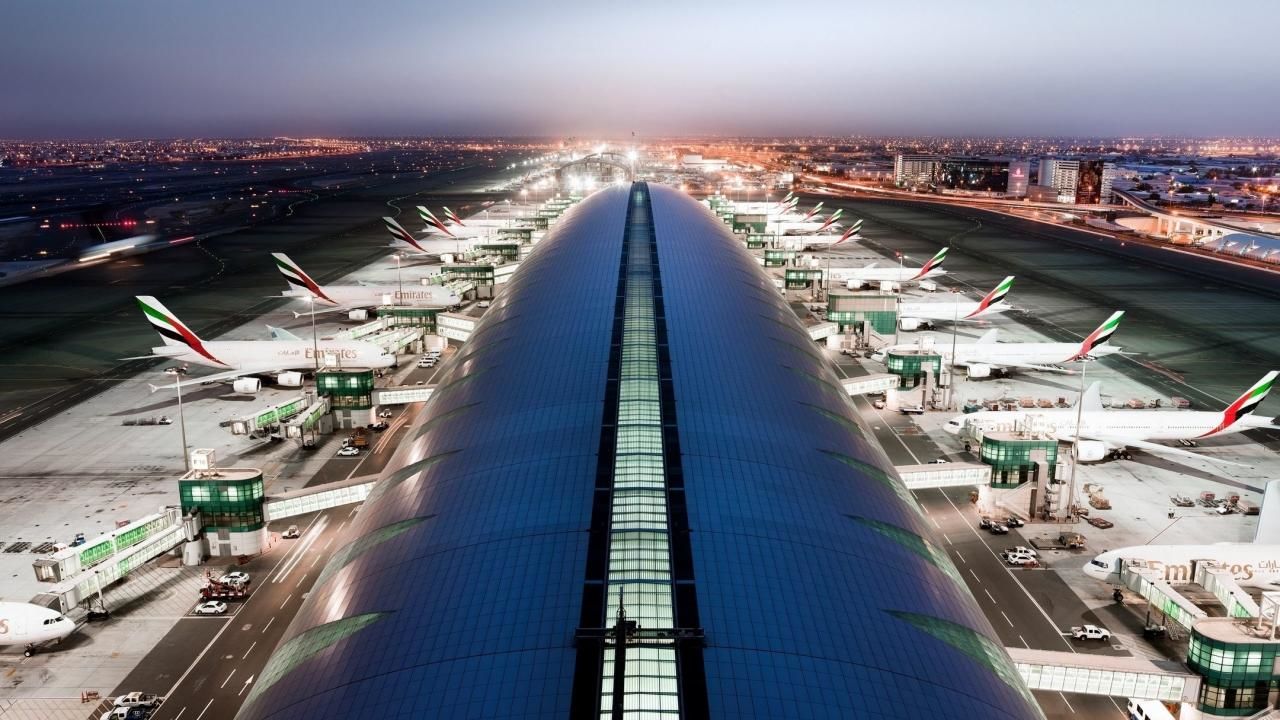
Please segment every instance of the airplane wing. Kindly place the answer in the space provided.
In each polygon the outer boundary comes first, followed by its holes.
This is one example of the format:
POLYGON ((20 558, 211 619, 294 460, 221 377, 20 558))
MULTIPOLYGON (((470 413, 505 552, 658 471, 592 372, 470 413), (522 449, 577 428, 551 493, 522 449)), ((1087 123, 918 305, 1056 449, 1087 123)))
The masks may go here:
POLYGON ((184 388, 227 380, 233 380, 247 376, 261 374, 274 374, 283 371, 279 366, 258 366, 226 371, 190 378, 177 383, 147 384, 152 392, 174 389, 178 387, 184 388))
POLYGON ((1243 464, 1206 455, 1178 449, 1163 445, 1122 436, 1091 434, 1083 439, 1101 441, 1119 447, 1126 446, 1145 450, 1154 454, 1205 461, 1238 467, 1250 467, 1243 464))
POLYGON ((298 336, 285 329, 269 325, 267 325, 272 339, 275 340, 284 340, 297 341, 302 340, 298 336))
POLYGON ((1066 374, 1077 374, 1072 370, 1055 366, 1021 363, 1003 362, 997 362, 987 363, 994 367, 1003 368, 1016 368, 1047 372, 1066 374))

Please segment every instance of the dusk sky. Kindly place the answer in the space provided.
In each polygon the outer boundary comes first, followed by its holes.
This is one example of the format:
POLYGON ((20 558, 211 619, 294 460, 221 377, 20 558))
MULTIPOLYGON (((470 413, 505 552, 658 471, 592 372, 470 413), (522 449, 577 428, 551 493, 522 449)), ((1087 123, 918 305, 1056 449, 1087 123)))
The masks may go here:
POLYGON ((73 2, 0 0, 0 67, 5 69, 0 138, 294 135, 456 135, 785 134, 1280 135, 1280 87, 1275 68, 1275 28, 1280 26, 1280 2, 1058 2, 957 0, 877 2, 548 2, 494 3, 269 1, 156 2, 127 0, 73 2))

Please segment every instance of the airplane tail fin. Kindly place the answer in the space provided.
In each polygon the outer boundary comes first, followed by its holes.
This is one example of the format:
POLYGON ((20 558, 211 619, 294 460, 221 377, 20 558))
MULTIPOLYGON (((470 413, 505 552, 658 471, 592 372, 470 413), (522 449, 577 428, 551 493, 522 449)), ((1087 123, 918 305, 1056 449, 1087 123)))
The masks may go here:
POLYGON ((443 207, 443 208, 446 219, 451 222, 464 227, 465 225, 457 214, 446 206, 443 207))
POLYGON ((448 236, 453 237, 453 233, 448 228, 430 209, 425 206, 416 206, 422 221, 439 230, 448 236))
POLYGON ((1083 395, 1077 402, 1081 404, 1081 409, 1088 412, 1104 410, 1100 392, 1101 382, 1095 381, 1088 386, 1083 395))
POLYGON ((331 303, 335 302, 326 295, 320 285, 314 280, 284 253, 272 253, 278 270, 285 278, 289 285, 306 293, 315 299, 324 300, 331 303))
POLYGON ((410 245, 420 251, 426 252, 418 243, 411 233, 405 229, 393 218, 383 216, 383 220, 388 231, 394 239, 404 242, 410 245))
POLYGON ((1264 401, 1280 371, 1270 371, 1259 381, 1223 411, 1221 420, 1218 426, 1201 436, 1202 437, 1209 436, 1227 429, 1241 418, 1251 413, 1264 401))
POLYGON ((940 269, 943 261, 947 254, 949 247, 943 247, 927 262, 921 267, 919 271, 912 279, 918 279, 923 277, 933 270, 940 269))
POLYGON ((1004 301, 1012 286, 1015 276, 1007 276, 991 291, 981 300, 977 308, 964 317, 973 318, 994 306, 1004 301))
POLYGON ((1084 339, 1078 351, 1070 360, 1086 359, 1095 348, 1106 343, 1116 331, 1125 311, 1116 311, 1104 322, 1084 339))
POLYGON ((993 344, 997 342, 998 328, 991 328, 976 340, 975 339, 975 344, 993 344))
POLYGON ((154 297, 150 296, 135 296, 145 316, 161 337, 166 346, 185 346, 200 355, 220 365, 226 365, 207 350, 202 340, 154 297))

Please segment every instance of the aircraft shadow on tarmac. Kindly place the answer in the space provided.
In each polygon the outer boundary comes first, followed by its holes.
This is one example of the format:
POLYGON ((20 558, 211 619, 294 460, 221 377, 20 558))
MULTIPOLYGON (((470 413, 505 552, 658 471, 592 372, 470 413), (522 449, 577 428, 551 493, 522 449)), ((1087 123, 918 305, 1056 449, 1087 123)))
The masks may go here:
POLYGON ((1132 459, 1123 462, 1137 463, 1151 468, 1163 470, 1212 482, 1223 484, 1247 491, 1261 494, 1264 488, 1252 486, 1232 478, 1230 466, 1226 466, 1218 473, 1212 472, 1186 465, 1177 461, 1160 457, 1153 454, 1135 450, 1131 451, 1132 459))
MULTIPOLYGON (((227 402, 246 403, 252 403, 259 400, 256 396, 239 394, 227 392, 226 387, 207 387, 194 392, 188 391, 183 394, 184 404, 202 400, 216 399, 227 402)), ((140 413, 176 411, 176 397, 171 390, 161 389, 156 394, 157 400, 149 404, 130 409, 120 411, 110 414, 115 417, 134 415, 140 413)))

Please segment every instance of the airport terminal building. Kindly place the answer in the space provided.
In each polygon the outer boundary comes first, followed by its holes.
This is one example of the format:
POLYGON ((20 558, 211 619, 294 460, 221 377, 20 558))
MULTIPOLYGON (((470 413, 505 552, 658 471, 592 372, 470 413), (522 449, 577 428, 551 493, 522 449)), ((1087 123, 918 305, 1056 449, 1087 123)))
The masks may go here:
POLYGON ((441 718, 969 718, 1025 720, 1043 717, 967 588, 873 437, 860 423, 829 364, 742 244, 706 208, 671 188, 637 183, 597 192, 571 211, 523 263, 451 364, 429 405, 350 526, 238 716, 246 720, 441 718))

